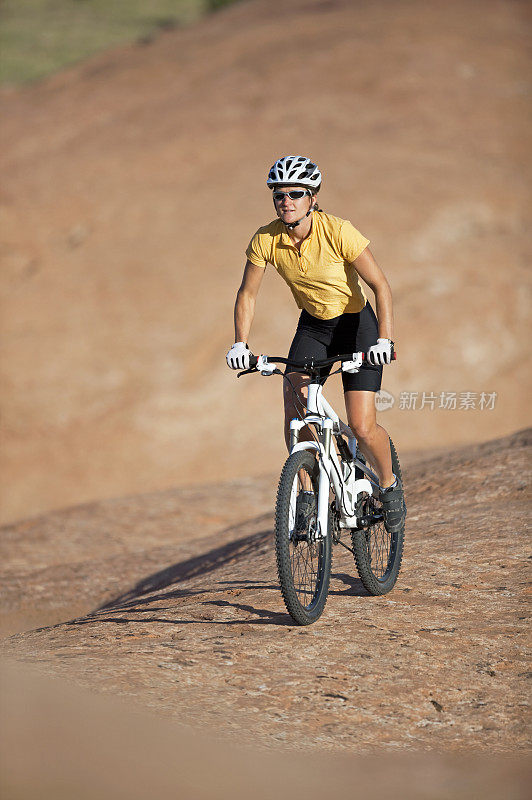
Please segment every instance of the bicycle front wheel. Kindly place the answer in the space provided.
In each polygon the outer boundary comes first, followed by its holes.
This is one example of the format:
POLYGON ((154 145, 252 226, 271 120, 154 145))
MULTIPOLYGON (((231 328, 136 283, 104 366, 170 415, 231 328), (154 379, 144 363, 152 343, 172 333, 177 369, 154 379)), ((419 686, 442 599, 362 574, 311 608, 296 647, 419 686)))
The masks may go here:
POLYGON ((275 524, 275 541, 278 573, 282 594, 287 610, 297 624, 306 625, 313 623, 322 615, 327 599, 331 567, 331 537, 329 533, 323 538, 317 538, 317 509, 319 468, 315 453, 307 449, 291 454, 287 460, 280 477, 277 496, 275 524), (299 499, 303 492, 307 492, 304 508, 299 499))

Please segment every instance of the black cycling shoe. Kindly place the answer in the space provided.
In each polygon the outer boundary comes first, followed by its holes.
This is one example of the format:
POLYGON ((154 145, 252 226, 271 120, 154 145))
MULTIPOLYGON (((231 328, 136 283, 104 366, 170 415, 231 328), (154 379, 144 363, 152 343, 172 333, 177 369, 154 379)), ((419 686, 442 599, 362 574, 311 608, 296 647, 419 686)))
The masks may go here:
POLYGON ((401 482, 398 477, 396 486, 383 489, 380 490, 380 497, 382 504, 384 519, 384 527, 388 533, 399 533, 404 527, 407 511, 405 502, 403 488, 401 482))
POLYGON ((300 532, 305 532, 308 530, 309 522, 316 513, 316 499, 314 493, 307 491, 300 491, 297 497, 296 503, 295 526, 295 531, 300 532))

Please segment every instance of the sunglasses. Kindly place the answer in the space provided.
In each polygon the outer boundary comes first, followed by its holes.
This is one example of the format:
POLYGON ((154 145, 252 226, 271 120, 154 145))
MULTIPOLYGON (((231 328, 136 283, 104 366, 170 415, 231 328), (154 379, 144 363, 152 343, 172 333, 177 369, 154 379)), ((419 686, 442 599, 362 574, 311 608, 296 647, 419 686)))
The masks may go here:
POLYGON ((293 200, 297 200, 300 199, 306 195, 310 195, 309 190, 293 190, 287 192, 277 191, 273 193, 273 199, 277 202, 281 202, 286 196, 293 200))

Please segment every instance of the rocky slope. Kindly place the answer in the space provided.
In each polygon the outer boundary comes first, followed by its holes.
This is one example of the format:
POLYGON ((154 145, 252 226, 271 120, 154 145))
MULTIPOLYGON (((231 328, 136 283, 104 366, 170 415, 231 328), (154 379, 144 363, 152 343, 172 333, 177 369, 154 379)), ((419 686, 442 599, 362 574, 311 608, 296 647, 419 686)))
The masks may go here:
POLYGON ((528 711, 530 673, 527 633, 529 561, 527 525, 531 497, 526 479, 531 447, 530 430, 405 465, 405 478, 409 513, 404 563, 396 589, 381 599, 365 595, 349 552, 335 548, 331 592, 323 618, 310 628, 297 628, 284 610, 277 583, 272 540, 272 499, 276 482, 271 478, 248 480, 239 496, 233 483, 212 490, 176 491, 106 502, 60 512, 3 529, 2 605, 5 632, 20 630, 2 641, 3 655, 97 692, 127 698, 145 708, 234 741, 249 739, 263 746, 362 753, 403 750, 478 751, 492 754, 526 750, 529 746, 528 711))

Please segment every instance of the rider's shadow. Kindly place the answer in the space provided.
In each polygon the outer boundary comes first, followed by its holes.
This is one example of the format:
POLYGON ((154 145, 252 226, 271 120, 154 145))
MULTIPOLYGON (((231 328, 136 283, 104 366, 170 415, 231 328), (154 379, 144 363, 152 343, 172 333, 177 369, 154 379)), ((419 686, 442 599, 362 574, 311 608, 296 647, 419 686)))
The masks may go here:
MULTIPOLYGON (((238 623, 239 624, 270 624, 282 626, 294 626, 294 620, 286 613, 278 612, 268 609, 262 609, 242 603, 231 602, 226 600, 208 600, 203 602, 203 605, 211 605, 219 607, 231 607, 255 616, 255 619, 248 618, 239 620, 231 621, 232 624, 238 623)), ((268 588, 274 588, 280 592, 280 587, 276 586, 268 588)))
POLYGON ((177 563, 144 577, 131 588, 99 606, 94 612, 131 608, 135 609, 143 605, 150 605, 157 601, 202 594, 213 590, 215 582, 206 578, 209 574, 214 573, 229 563, 237 563, 248 558, 255 557, 258 550, 260 551, 271 536, 271 530, 264 530, 225 544, 177 563), (200 589, 197 585, 198 578, 205 582, 200 589), (190 581, 196 581, 196 585, 191 586, 190 581))
MULTIPOLYGON (((256 557, 257 551, 261 551, 271 537, 271 531, 263 530, 177 563, 144 577, 127 591, 101 605, 83 620, 76 620, 77 624, 94 620, 95 616, 105 615, 111 612, 120 612, 124 615, 121 619, 111 618, 116 622, 127 622, 140 613, 148 622, 150 613, 161 611, 160 602, 196 597, 200 605, 231 606, 246 615, 240 620, 225 620, 225 624, 247 624, 290 626, 295 623, 288 614, 227 599, 201 600, 201 595, 219 591, 230 587, 230 594, 239 589, 243 591, 255 590, 278 593, 281 587, 269 576, 265 578, 235 576, 232 580, 221 576, 216 580, 212 580, 218 570, 229 563, 235 564, 256 557), (191 579, 195 579, 193 585, 187 584, 191 579)), ((331 584, 329 595, 344 596, 370 597, 360 580, 347 573, 337 572, 331 574, 331 584), (346 588, 338 587, 339 582, 346 588)), ((187 621, 208 624, 208 620, 192 620, 180 620, 180 625, 187 621)), ((179 617, 182 610, 179 605, 174 608, 179 617)), ((212 620, 210 624, 220 624, 221 620, 212 620)), ((171 622, 171 619, 160 619, 161 622, 171 622)))
POLYGON ((207 552, 189 558, 144 577, 128 590, 104 603, 84 618, 75 620, 72 624, 86 624, 97 618, 103 621, 128 623, 142 620, 134 618, 141 614, 146 622, 165 622, 211 624, 268 624, 284 626, 295 624, 288 614, 222 599, 218 600, 202 600, 202 595, 215 593, 256 590, 278 594, 281 588, 270 577, 215 579, 217 571, 228 564, 236 564, 257 558, 257 553, 264 553, 264 547, 271 542, 271 530, 263 530, 256 533, 216 547, 207 552), (246 614, 245 618, 232 620, 181 619, 182 608, 178 603, 174 608, 177 620, 149 617, 153 612, 170 611, 173 605, 161 607, 161 601, 171 602, 194 598, 202 605, 232 606, 246 614), (110 612, 120 612, 123 617, 107 617, 110 612))

